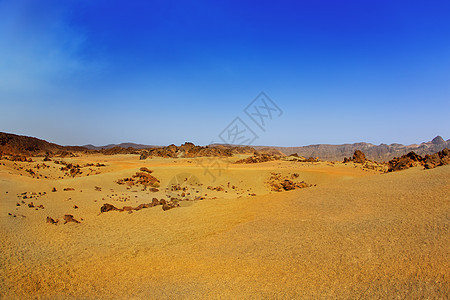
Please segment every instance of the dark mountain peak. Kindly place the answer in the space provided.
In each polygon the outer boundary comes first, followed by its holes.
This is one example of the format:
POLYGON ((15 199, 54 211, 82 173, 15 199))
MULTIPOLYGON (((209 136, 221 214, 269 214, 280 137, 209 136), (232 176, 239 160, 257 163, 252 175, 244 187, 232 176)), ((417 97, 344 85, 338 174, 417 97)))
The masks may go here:
POLYGON ((445 140, 440 136, 436 136, 431 142, 434 144, 441 144, 445 143, 445 140))

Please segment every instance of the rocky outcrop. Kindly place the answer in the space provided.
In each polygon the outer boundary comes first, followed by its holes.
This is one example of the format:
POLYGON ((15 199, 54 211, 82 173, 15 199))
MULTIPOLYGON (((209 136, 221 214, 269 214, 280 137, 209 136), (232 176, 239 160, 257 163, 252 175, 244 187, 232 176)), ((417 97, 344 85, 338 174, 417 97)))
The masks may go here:
POLYGON ((250 157, 236 161, 235 164, 245 164, 260 163, 270 161, 279 160, 280 158, 279 156, 275 156, 267 154, 257 154, 250 157))
POLYGON ((119 209, 113 205, 108 203, 105 203, 101 208, 101 213, 112 211, 118 211, 119 209))
POLYGON ((127 178, 119 179, 115 182, 121 185, 126 185, 130 187, 135 185, 139 185, 143 186, 144 189, 149 188, 154 188, 159 187, 160 182, 157 178, 150 174, 152 171, 146 168, 145 167, 143 172, 138 172, 130 178, 127 178))
POLYGON ((282 177, 280 173, 271 173, 271 174, 270 178, 266 181, 266 183, 272 191, 280 192, 285 191, 289 191, 294 189, 310 187, 311 185, 303 181, 299 182, 298 181, 290 180, 298 177, 298 174, 294 173, 295 174, 291 175, 291 179, 287 176, 282 177))
POLYGON ((360 150, 355 150, 355 151, 352 157, 347 158, 345 157, 343 161, 343 163, 352 162, 356 163, 360 163, 361 164, 366 162, 367 160, 365 154, 360 150))
POLYGON ((388 162, 388 170, 389 172, 402 170, 417 166, 424 166, 424 168, 429 169, 444 165, 450 164, 450 152, 448 148, 446 148, 438 152, 431 155, 425 155, 425 158, 419 155, 412 151, 407 154, 400 157, 396 157, 388 162))
POLYGON ((103 204, 103 205, 100 209, 101 213, 112 211, 117 211, 121 212, 126 211, 130 212, 134 211, 138 211, 143 209, 152 207, 159 206, 161 205, 163 210, 166 210, 181 206, 178 203, 179 200, 173 198, 169 202, 164 199, 158 200, 157 198, 153 198, 151 203, 143 203, 135 207, 128 206, 124 206, 120 209, 111 204, 107 203, 103 204))

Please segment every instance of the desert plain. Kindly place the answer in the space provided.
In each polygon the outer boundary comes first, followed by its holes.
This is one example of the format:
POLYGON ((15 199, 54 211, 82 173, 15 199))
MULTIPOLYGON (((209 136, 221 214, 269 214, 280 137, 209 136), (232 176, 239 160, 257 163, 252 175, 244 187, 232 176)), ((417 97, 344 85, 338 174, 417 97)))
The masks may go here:
POLYGON ((245 164, 233 163, 249 155, 236 155, 211 164, 211 157, 175 158, 151 157, 143 160, 136 154, 102 155, 87 154, 74 157, 56 158, 33 157, 32 163, 0 159, 0 299, 199 299, 274 299, 285 298, 308 299, 333 298, 358 299, 376 298, 429 299, 446 299, 449 295, 450 273, 449 255, 450 247, 449 229, 450 219, 450 165, 427 169, 419 166, 396 172, 386 173, 376 168, 370 169, 353 162, 278 160, 245 164), (273 180, 288 180, 298 188, 279 191, 273 190, 273 180), (139 183, 139 173, 151 174, 152 187, 139 183), (154 198, 158 201, 164 199, 173 206, 151 205, 154 198), (73 174, 64 165, 78 165, 80 172, 73 174), (104 204, 110 204, 118 210, 102 211, 104 204))

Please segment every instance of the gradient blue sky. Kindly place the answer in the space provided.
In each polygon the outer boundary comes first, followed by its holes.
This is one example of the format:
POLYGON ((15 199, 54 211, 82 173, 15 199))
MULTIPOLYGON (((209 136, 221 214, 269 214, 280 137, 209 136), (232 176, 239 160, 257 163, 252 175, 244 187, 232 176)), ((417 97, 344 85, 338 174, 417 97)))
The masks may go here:
POLYGON ((188 141, 203 145, 218 140, 218 134, 238 115, 253 128, 259 137, 253 144, 291 146, 321 143, 351 143, 361 141, 376 143, 413 143, 427 141, 437 135, 450 139, 450 1, 127 1, 94 1, 0 0, 0 131, 34 136, 61 144, 102 144, 128 142, 163 145, 188 141), (266 92, 285 113, 268 124, 266 132, 260 130, 245 117, 243 110, 261 91, 266 92))

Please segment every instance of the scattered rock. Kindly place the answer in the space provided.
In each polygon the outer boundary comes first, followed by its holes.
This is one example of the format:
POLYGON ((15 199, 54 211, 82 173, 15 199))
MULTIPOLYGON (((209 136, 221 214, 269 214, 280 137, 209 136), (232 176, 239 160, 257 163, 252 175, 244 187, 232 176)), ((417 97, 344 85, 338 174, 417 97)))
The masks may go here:
POLYGON ((64 191, 73 191, 76 189, 72 188, 68 187, 70 188, 64 188, 64 191))
POLYGON ((52 189, 52 192, 56 192, 57 190, 54 186, 52 189))
POLYGON ((48 216, 47 215, 47 220, 46 222, 51 224, 55 224, 55 225, 59 222, 58 218, 57 220, 55 220, 52 218, 48 216))
POLYGON ((207 189, 211 190, 220 191, 224 191, 224 188, 221 186, 216 187, 208 186, 207 189))
POLYGON ((64 215, 64 224, 69 223, 67 222, 81 223, 78 220, 74 219, 73 215, 64 215))

